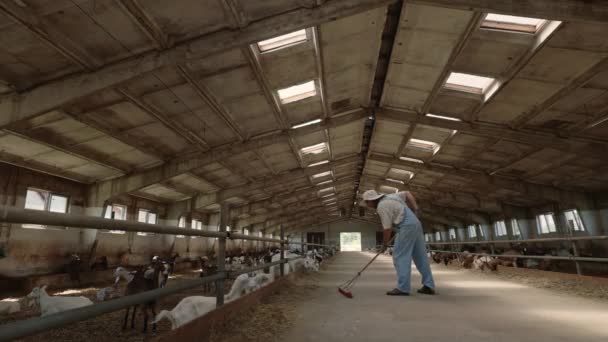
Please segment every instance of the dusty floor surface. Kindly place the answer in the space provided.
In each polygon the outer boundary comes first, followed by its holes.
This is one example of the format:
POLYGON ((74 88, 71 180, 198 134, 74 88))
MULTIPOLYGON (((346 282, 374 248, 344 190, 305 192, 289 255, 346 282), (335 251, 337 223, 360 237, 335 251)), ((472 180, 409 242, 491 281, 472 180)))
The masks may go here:
MULTIPOLYGON (((311 292, 309 297, 298 305, 291 328, 282 336, 282 340, 293 342, 300 341, 447 341, 451 342, 464 341, 553 341, 608 341, 608 301, 601 299, 592 299, 566 294, 560 290, 539 288, 509 279, 509 275, 492 275, 433 265, 439 296, 388 297, 383 293, 394 286, 396 278, 390 257, 382 256, 368 269, 353 291, 355 299, 347 299, 338 294, 335 286, 350 277, 371 258, 370 254, 351 252, 339 254, 321 273, 317 284, 319 288, 311 292)), ((413 289, 417 288, 420 281, 419 274, 413 269, 413 289)))

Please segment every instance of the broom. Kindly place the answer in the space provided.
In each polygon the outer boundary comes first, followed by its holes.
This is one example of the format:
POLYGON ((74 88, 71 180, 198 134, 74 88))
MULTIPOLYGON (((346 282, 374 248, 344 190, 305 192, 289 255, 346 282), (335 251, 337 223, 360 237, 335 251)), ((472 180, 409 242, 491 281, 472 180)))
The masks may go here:
MULTIPOLYGON (((375 261, 378 256, 385 251, 380 251, 351 279, 340 285, 338 288, 339 293, 348 298, 354 298, 351 290, 354 285, 363 272, 375 261)), ((396 236, 395 234, 389 241, 388 245, 392 244, 396 236)))

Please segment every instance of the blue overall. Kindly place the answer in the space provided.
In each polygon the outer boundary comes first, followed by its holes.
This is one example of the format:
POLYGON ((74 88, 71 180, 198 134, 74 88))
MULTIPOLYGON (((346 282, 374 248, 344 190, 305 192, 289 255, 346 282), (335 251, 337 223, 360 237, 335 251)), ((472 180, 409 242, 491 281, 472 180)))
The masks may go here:
POLYGON ((413 259, 415 265, 422 277, 422 284, 430 288, 434 289, 435 285, 432 274, 429 260, 427 254, 423 232, 422 225, 416 216, 403 201, 391 196, 387 196, 382 200, 395 200, 401 202, 404 206, 404 219, 398 224, 393 226, 396 236, 394 241, 393 256, 394 266, 396 270, 398 278, 397 288, 401 291, 406 293, 410 293, 411 265, 413 259))

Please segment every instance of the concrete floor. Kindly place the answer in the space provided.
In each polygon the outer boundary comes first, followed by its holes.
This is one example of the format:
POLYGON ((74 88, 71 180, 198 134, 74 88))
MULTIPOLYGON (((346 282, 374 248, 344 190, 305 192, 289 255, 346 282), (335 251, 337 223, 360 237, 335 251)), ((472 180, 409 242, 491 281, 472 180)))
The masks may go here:
MULTIPOLYGON (((451 270, 439 265, 434 265, 434 272, 439 294, 435 296, 414 295, 409 297, 390 297, 383 294, 394 286, 396 278, 390 257, 381 256, 364 274, 354 289, 355 299, 347 299, 338 294, 336 286, 350 277, 372 257, 368 253, 343 252, 329 262, 319 276, 319 288, 314 290, 311 297, 297 308, 295 323, 283 339, 287 341, 404 341, 485 341, 552 341, 608 341, 608 303, 576 297, 567 297, 558 293, 529 287, 520 284, 486 278, 465 270, 451 270)), ((413 289, 419 288, 420 278, 417 271, 413 269, 413 289)))

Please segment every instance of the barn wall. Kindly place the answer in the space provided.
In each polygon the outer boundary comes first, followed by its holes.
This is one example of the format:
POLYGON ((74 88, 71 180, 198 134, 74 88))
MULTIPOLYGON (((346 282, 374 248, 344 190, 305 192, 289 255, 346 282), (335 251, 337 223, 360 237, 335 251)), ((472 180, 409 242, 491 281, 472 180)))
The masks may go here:
POLYGON ((376 232, 380 230, 380 225, 354 220, 344 220, 310 227, 306 229, 306 232, 325 232, 325 243, 339 245, 340 239, 340 232, 360 232, 362 239, 362 249, 373 248, 376 246, 376 232))
MULTIPOLYGON (((50 227, 46 229, 39 229, 23 228, 21 224, 8 224, 0 223, 0 246, 5 257, 0 258, 0 275, 11 277, 23 276, 53 272, 61 270, 72 253, 80 253, 86 250, 86 245, 83 230, 78 228, 50 227)), ((0 163, 0 203, 24 209, 26 192, 28 187, 51 191, 69 197, 69 212, 75 214, 82 214, 85 200, 85 185, 6 164, 0 163)))

